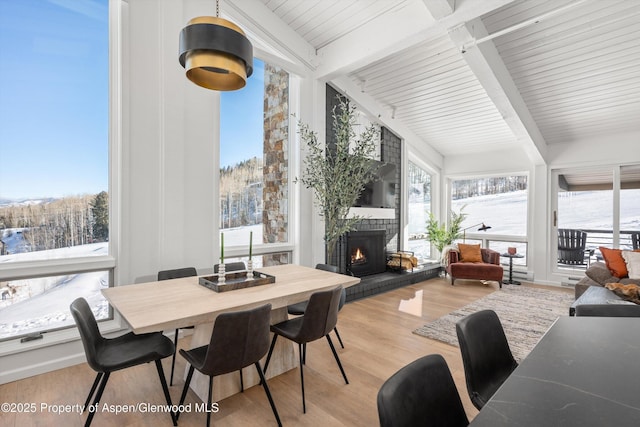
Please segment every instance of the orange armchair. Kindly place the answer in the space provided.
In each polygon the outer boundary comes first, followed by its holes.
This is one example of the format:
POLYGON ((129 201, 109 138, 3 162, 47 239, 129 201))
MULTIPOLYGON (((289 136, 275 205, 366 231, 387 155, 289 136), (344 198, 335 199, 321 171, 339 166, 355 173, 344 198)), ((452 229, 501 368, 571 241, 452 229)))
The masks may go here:
POLYGON ((455 279, 489 280, 498 282, 501 289, 504 270, 500 265, 500 254, 496 251, 485 248, 481 248, 482 258, 483 262, 460 262, 458 252, 452 249, 448 255, 448 264, 445 271, 451 275, 451 285, 454 285, 455 279))

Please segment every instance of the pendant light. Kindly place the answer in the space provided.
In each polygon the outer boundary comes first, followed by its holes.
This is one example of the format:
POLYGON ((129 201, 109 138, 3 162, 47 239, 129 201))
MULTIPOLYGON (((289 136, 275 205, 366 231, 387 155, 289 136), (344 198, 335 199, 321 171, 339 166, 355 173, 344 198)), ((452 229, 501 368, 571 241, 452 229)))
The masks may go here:
POLYGON ((219 0, 216 0, 216 16, 202 16, 191 19, 180 34, 179 45, 179 62, 185 68, 187 78, 196 84, 209 89, 221 91, 230 91, 243 88, 246 84, 246 80, 253 72, 253 49, 252 45, 242 30, 235 24, 225 19, 219 17, 219 0))

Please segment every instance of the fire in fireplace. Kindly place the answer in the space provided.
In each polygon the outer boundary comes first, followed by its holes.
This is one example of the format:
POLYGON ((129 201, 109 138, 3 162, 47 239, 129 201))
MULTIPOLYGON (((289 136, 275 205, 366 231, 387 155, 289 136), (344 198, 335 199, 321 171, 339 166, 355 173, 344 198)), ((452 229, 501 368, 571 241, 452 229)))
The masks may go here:
POLYGON ((384 272, 386 269, 386 247, 385 230, 368 230, 349 232, 347 239, 347 254, 346 252, 347 271, 358 277, 384 272))
POLYGON ((366 264, 367 260, 366 256, 362 252, 361 248, 357 247, 355 253, 351 255, 351 265, 364 264, 366 264))

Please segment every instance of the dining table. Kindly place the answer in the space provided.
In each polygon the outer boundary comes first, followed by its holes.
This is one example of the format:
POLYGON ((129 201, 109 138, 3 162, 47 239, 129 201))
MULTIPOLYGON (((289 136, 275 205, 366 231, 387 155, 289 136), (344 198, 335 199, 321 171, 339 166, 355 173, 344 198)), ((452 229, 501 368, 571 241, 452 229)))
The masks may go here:
POLYGON ((479 412, 470 425, 474 427, 527 426, 544 426, 581 427, 598 426, 635 427, 640 426, 640 372, 638 362, 640 358, 640 322, 639 318, 619 317, 563 317, 558 318, 537 344, 479 412))
MULTIPOLYGON (((105 297, 133 332, 137 334, 161 331, 172 331, 178 328, 194 326, 190 347, 194 348, 209 344, 215 319, 219 314, 250 309, 269 303, 272 309, 271 316, 272 325, 288 319, 287 306, 308 300, 314 292, 332 289, 338 286, 349 287, 360 282, 359 278, 298 265, 288 264, 257 268, 257 272, 275 277, 275 282, 221 292, 217 292, 200 284, 200 277, 196 276, 112 287, 102 291, 105 297)), ((266 377, 270 378, 297 367, 299 359, 295 356, 293 343, 287 340, 279 340, 274 350, 266 377)), ((213 398, 217 401, 240 392, 239 374, 235 372, 216 377, 213 398)), ((206 402, 208 390, 208 378, 196 371, 190 386, 202 400, 206 402)), ((254 366, 243 369, 244 384, 247 388, 260 382, 254 366)))

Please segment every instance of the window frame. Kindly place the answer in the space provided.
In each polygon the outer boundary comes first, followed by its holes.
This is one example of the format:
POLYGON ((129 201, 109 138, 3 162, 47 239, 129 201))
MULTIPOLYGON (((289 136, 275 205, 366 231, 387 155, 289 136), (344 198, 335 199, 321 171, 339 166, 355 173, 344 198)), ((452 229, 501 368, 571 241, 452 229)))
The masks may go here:
MULTIPOLYGON (((262 58, 260 52, 256 52, 255 57, 266 63, 276 66, 286 71, 289 75, 289 117, 288 132, 289 136, 287 154, 288 166, 288 201, 287 208, 288 216, 287 220, 288 226, 288 242, 266 243, 253 243, 252 255, 257 256, 289 252, 291 262, 296 263, 300 259, 296 248, 297 234, 297 229, 296 225, 298 221, 296 203, 297 194, 293 185, 294 173, 298 168, 297 141, 297 123, 294 118, 300 116, 300 107, 301 77, 280 61, 275 61, 266 54, 267 59, 262 58)), ((224 250, 225 258, 241 258, 248 257, 249 251, 249 245, 225 246, 224 250)), ((218 162, 216 173, 219 178, 220 162, 220 151, 218 147, 218 162)), ((219 207, 215 208, 216 219, 219 223, 221 213, 219 207)), ((216 188, 216 200, 220 199, 220 189, 219 184, 216 188)), ((218 226, 216 239, 219 243, 219 235, 222 230, 218 226)), ((222 107, 220 97, 218 97, 219 111, 222 107)), ((220 132, 217 139, 220 141, 220 132)))
MULTIPOLYGON (((123 13, 126 13, 126 0, 108 0, 108 7, 108 84, 108 161, 109 231, 108 254, 99 256, 66 258, 49 260, 17 261, 5 264, 0 271, 0 281, 13 280, 70 274, 86 273, 98 271, 109 271, 109 287, 113 287, 116 281, 117 253, 119 238, 119 175, 122 169, 120 156, 123 131, 124 104, 122 98, 123 87, 122 70, 123 59, 122 55, 123 13)), ((76 339, 80 336, 74 325, 48 330, 35 330, 30 333, 45 332, 42 339, 21 343, 20 339, 28 334, 21 334, 0 340, 0 357, 8 355, 45 347, 76 339)), ((122 320, 110 309, 108 318, 100 320, 100 328, 104 333, 122 329, 122 320)))
POLYGON ((447 218, 449 218, 452 208, 452 182, 458 180, 467 180, 516 176, 527 176, 527 205, 525 223, 525 231, 524 235, 497 234, 490 231, 479 232, 475 232, 467 230, 466 234, 466 238, 473 241, 480 241, 483 248, 491 248, 491 242, 497 242, 518 243, 526 245, 525 259, 514 261, 514 266, 522 267, 526 267, 530 264, 529 259, 529 252, 531 241, 530 234, 532 219, 532 211, 531 207, 532 193, 531 173, 528 171, 508 171, 510 172, 488 173, 468 175, 451 175, 447 177, 446 192, 446 201, 445 199, 447 218))
POLYGON ((576 271, 583 272, 584 268, 561 267, 557 261, 558 257, 558 224, 557 220, 559 213, 558 199, 559 193, 559 176, 563 174, 592 174, 596 171, 601 172, 610 172, 612 183, 612 203, 611 207, 612 223, 612 248, 620 248, 620 237, 621 227, 620 223, 621 207, 621 191, 623 191, 621 183, 622 170, 627 166, 637 167, 640 163, 615 163, 586 167, 582 166, 574 167, 558 167, 550 170, 550 208, 551 216, 548 229, 549 235, 549 260, 551 267, 551 273, 555 275, 566 276, 575 273, 576 271))

